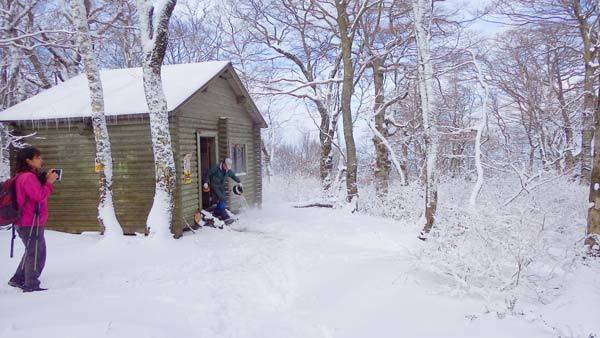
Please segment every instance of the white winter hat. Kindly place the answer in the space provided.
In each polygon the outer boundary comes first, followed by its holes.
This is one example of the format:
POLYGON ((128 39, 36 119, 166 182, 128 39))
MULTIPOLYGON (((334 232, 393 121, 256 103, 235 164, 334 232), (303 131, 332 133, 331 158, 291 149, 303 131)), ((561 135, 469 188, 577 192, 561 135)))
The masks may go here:
POLYGON ((225 158, 224 162, 227 166, 231 168, 232 166, 232 162, 231 158, 225 158))

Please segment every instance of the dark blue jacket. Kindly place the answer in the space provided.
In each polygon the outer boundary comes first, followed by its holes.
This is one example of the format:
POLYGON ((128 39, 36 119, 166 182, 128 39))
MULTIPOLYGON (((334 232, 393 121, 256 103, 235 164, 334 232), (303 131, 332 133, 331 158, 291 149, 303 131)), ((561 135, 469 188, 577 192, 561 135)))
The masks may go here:
POLYGON ((212 192, 215 194, 220 201, 225 201, 226 197, 225 186, 226 178, 229 177, 238 183, 242 182, 235 174, 232 170, 225 171, 221 168, 221 164, 220 164, 209 169, 206 173, 203 180, 204 183, 208 183, 212 192))

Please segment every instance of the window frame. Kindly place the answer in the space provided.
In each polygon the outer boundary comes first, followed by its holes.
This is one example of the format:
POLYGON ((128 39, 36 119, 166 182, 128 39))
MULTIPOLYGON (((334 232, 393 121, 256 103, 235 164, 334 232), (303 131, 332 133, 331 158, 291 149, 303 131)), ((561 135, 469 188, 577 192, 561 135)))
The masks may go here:
POLYGON ((230 156, 229 156, 232 160, 232 168, 231 168, 235 173, 238 176, 242 176, 247 175, 248 169, 248 157, 247 144, 243 143, 231 143, 229 149, 230 156), (236 146, 241 146, 242 151, 243 163, 243 168, 240 169, 242 170, 237 171, 236 164, 236 159, 234 155, 234 150, 236 146))

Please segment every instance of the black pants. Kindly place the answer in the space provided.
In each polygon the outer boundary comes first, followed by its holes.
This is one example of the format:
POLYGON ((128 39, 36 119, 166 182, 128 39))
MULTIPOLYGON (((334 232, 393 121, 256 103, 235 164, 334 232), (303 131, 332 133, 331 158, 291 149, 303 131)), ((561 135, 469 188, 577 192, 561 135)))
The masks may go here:
POLYGON ((17 269, 10 281, 17 284, 21 285, 25 288, 37 288, 40 284, 39 277, 44 268, 46 259, 46 247, 44 235, 44 226, 35 226, 31 227, 25 226, 16 226, 17 233, 25 245, 25 251, 17 269))

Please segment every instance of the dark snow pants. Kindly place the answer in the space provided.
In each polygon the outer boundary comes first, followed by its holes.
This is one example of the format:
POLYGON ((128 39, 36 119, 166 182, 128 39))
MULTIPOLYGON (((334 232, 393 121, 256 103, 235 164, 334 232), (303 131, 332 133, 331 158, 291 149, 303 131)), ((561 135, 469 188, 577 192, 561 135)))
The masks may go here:
POLYGON ((28 227, 22 226, 16 226, 17 233, 25 245, 25 251, 17 269, 10 281, 26 288, 37 288, 40 284, 39 277, 44 268, 46 259, 46 245, 44 235, 44 226, 38 226, 28 227))

